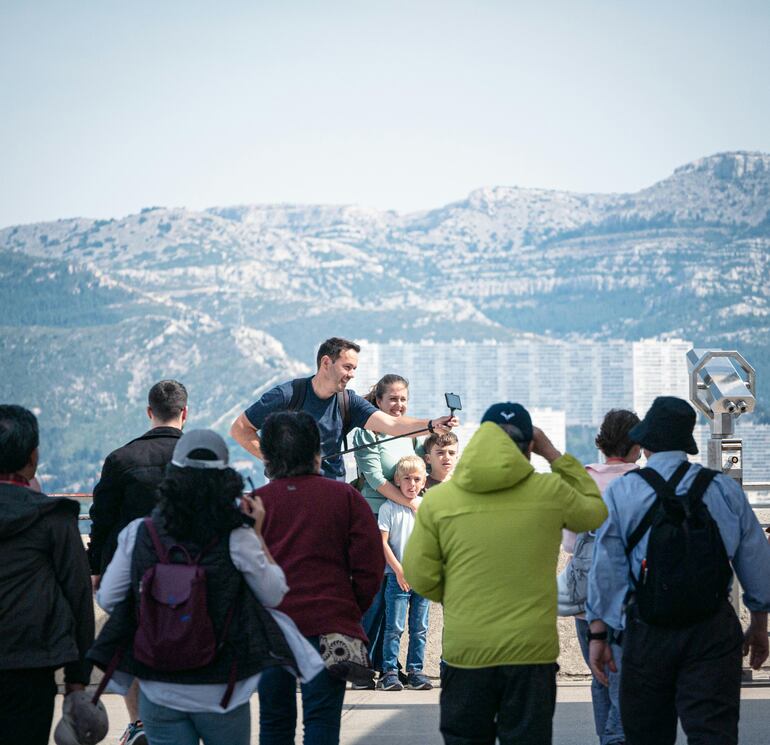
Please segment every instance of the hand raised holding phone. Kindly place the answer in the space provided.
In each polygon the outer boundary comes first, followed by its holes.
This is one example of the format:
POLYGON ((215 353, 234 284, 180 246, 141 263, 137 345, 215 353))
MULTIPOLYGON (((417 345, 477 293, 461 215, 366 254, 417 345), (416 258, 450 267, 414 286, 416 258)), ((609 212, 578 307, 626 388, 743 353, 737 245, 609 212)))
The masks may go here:
POLYGON ((261 531, 265 516, 265 509, 261 498, 257 496, 247 495, 243 495, 240 501, 240 510, 249 517, 254 520, 254 529, 257 534, 261 534, 261 531))

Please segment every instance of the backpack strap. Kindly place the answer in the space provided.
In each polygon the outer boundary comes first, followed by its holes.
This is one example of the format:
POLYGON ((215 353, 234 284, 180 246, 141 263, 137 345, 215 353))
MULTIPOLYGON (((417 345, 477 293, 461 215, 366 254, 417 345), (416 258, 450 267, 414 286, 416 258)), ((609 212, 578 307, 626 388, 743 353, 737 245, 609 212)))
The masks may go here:
POLYGON ((343 439, 344 449, 347 450, 348 446, 347 435, 351 425, 350 406, 350 392, 346 389, 345 389, 336 393, 337 401, 337 406, 341 414, 343 429, 343 439))
POLYGON ((626 556, 629 556, 644 535, 651 526, 656 512, 662 498, 674 498, 677 487, 688 470, 690 465, 685 459, 677 468, 669 480, 665 481, 657 471, 649 467, 630 472, 640 475, 655 491, 656 498, 634 531, 629 536, 626 547, 626 556))
POLYGON ((296 411, 301 409, 305 401, 307 387, 309 380, 308 378, 298 378, 291 381, 292 389, 292 395, 287 408, 288 411, 296 411))
POLYGON ((702 500, 706 490, 716 476, 718 472, 714 470, 706 468, 701 468, 696 475, 694 480, 684 498, 687 509, 691 510, 702 500))
POLYGON ((146 517, 143 522, 153 542, 154 548, 159 560, 163 563, 168 563, 168 551, 163 544, 151 517, 146 517))
POLYGON ((125 646, 119 646, 113 655, 108 665, 105 669, 101 680, 95 691, 91 701, 92 704, 96 705, 99 701, 123 656, 125 652, 125 646))

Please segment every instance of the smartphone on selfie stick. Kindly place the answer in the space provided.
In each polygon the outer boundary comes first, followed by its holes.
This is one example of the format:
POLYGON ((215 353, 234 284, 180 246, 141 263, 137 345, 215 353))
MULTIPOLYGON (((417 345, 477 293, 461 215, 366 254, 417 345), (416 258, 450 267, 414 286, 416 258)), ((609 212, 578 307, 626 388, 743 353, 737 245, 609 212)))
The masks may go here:
MULTIPOLYGON (((350 453, 358 450, 377 446, 390 441, 423 433, 426 429, 415 430, 415 431, 403 434, 384 439, 379 439, 372 443, 367 443, 332 454, 323 458, 325 460, 350 453)), ((450 410, 450 415, 453 416, 456 410, 462 410, 461 399, 458 394, 450 393, 445 393, 445 398, 446 404, 450 410)))
POLYGON ((462 410, 461 398, 458 394, 452 393, 445 393, 445 399, 447 407, 450 409, 450 416, 454 416, 455 410, 462 410))

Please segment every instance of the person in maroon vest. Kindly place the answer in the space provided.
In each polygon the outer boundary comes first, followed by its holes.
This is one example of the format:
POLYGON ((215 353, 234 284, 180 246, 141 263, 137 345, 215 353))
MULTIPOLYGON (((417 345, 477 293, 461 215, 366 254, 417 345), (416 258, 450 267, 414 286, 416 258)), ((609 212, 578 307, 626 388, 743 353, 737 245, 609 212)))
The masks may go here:
MULTIPOLYGON (((348 484, 320 476, 321 446, 318 426, 310 415, 302 411, 273 413, 262 426, 261 447, 270 483, 254 492, 264 502, 263 536, 275 560, 284 570, 289 589, 278 609, 289 616, 312 645, 319 648, 319 635, 337 633, 367 641, 360 621, 379 589, 384 570, 384 561, 379 531, 371 510, 360 493, 348 484)), ((338 743, 345 682, 332 676, 325 670, 301 687, 305 743, 315 745, 334 745, 338 743)), ((274 668, 264 672, 259 683, 261 745, 282 745, 293 743, 297 717, 294 676, 282 669, 274 668)))

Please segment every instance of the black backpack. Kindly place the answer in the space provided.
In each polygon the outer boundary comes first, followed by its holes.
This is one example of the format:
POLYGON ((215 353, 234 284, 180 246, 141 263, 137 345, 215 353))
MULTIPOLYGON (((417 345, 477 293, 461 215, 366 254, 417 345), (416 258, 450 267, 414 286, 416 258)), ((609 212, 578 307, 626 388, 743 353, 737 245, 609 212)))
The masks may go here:
POLYGON ((627 558, 646 532, 650 531, 646 554, 638 577, 633 577, 636 600, 640 617, 649 624, 666 627, 682 627, 691 625, 713 615, 727 596, 732 571, 718 527, 703 502, 703 494, 718 472, 704 468, 700 468, 687 494, 676 496, 676 488, 690 467, 686 460, 677 469, 668 482, 650 467, 627 474, 624 478, 642 477, 656 491, 656 499, 628 540, 626 551, 627 558))
MULTIPOLYGON (((350 410, 350 392, 346 389, 336 393, 337 406, 341 414, 343 427, 343 439, 344 449, 348 450, 347 434, 351 427, 350 410)), ((292 395, 287 408, 288 411, 297 411, 302 409, 306 395, 307 387, 310 383, 311 378, 300 378, 292 380, 292 395)))

